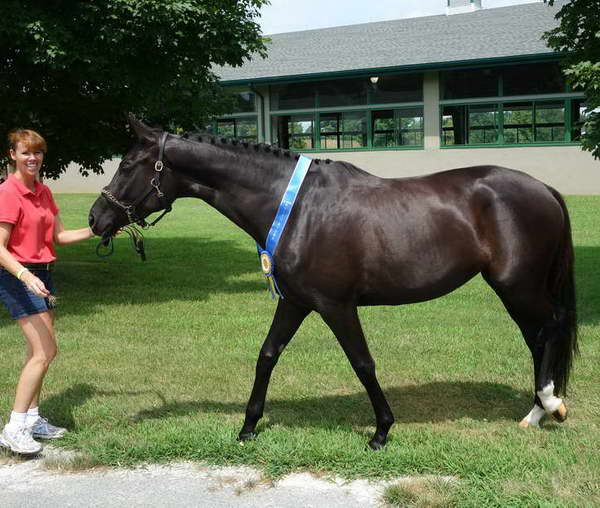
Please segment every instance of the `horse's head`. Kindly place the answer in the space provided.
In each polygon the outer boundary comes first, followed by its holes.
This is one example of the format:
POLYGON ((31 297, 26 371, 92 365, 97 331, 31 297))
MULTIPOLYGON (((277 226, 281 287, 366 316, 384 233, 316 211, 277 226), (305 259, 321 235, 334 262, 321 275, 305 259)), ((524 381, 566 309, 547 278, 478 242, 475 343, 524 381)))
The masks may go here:
POLYGON ((167 133, 157 129, 152 129, 130 115, 129 122, 137 138, 135 143, 123 158, 114 176, 108 186, 103 189, 100 196, 92 206, 89 216, 89 223, 94 233, 101 236, 106 242, 122 227, 132 223, 145 224, 144 219, 153 212, 169 208, 175 197, 175 182, 170 170, 164 162, 164 150, 167 143, 167 133))

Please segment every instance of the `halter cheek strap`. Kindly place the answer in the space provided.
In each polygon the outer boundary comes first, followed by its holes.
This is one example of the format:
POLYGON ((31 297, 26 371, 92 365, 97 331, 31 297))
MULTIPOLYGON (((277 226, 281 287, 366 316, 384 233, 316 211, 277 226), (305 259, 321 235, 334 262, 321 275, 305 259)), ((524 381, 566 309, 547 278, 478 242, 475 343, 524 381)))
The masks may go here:
MULTIPOLYGON (((132 224, 137 224, 144 229, 154 226, 168 213, 172 210, 172 203, 167 201, 160 187, 160 180, 162 172, 165 166, 163 161, 166 142, 168 136, 167 132, 163 132, 159 142, 159 155, 154 167, 155 174, 150 182, 151 188, 137 200, 130 204, 119 201, 110 191, 107 186, 101 190, 101 194, 108 202, 122 210, 126 215, 130 224, 122 228, 126 233, 130 235, 135 250, 140 256, 143 262, 146 260, 142 233, 132 224), (159 217, 149 224, 144 219, 137 216, 136 209, 154 190, 159 198, 164 209, 162 213, 159 217)), ((112 237, 109 237, 110 249, 107 254, 101 254, 100 250, 103 245, 102 241, 97 245, 96 252, 99 257, 108 257, 113 253, 114 249, 112 242, 112 237)))
POLYGON ((110 191, 107 186, 101 190, 101 194, 105 199, 125 212, 130 224, 135 223, 139 225, 143 228, 147 228, 155 225, 168 213, 172 210, 171 202, 166 201, 165 196, 160 187, 160 181, 162 172, 165 166, 163 161, 166 142, 168 133, 163 131, 159 143, 159 155, 154 167, 155 174, 150 182, 151 188, 137 200, 130 204, 119 201, 110 191), (160 199, 164 209, 163 213, 156 219, 152 223, 148 224, 145 219, 137 217, 136 207, 146 200, 153 190, 157 192, 157 197, 160 199))

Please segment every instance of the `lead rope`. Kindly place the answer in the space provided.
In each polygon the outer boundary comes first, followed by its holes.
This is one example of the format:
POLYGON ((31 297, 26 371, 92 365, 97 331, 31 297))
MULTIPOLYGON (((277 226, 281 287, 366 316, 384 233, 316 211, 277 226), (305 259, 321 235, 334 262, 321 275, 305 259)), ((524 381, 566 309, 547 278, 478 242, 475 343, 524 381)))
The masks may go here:
MULTIPOLYGON (((144 244, 144 237, 142 232, 134 225, 129 225, 121 228, 121 231, 127 233, 132 241, 132 245, 137 254, 140 256, 142 261, 146 261, 146 258, 144 244)), ((99 242, 96 248, 97 257, 104 258, 111 256, 114 252, 114 245, 113 238, 111 235, 107 245, 102 241, 99 242), (104 253, 101 252, 103 246, 107 246, 108 252, 104 253)))

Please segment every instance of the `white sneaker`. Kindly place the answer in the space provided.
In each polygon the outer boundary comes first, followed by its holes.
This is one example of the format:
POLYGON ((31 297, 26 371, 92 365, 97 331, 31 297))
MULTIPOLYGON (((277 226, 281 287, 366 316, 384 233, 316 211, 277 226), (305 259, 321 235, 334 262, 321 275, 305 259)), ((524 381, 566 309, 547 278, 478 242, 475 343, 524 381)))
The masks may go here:
POLYGON ((48 420, 42 417, 38 417, 38 418, 34 423, 29 425, 31 431, 34 438, 43 439, 54 439, 62 437, 67 431, 67 429, 55 426, 49 423, 48 420))
POLYGON ((7 424, 0 436, 0 445, 10 448, 13 452, 21 454, 38 454, 42 449, 42 445, 34 440, 30 428, 26 426, 19 427, 15 427, 7 424))

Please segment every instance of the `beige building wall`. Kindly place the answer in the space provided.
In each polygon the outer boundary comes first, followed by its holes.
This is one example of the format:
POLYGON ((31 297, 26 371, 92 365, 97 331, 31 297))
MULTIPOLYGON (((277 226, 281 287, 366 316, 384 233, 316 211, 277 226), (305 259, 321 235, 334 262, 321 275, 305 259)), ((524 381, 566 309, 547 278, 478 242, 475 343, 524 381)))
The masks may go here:
POLYGON ((600 160, 594 160, 589 152, 583 152, 579 146, 547 146, 539 147, 487 148, 389 151, 307 154, 312 157, 333 158, 348 161, 376 175, 383 177, 401 177, 427 174, 442 170, 479 165, 497 165, 523 171, 554 187, 564 194, 600 194, 600 160))
POLYGON ((44 183, 51 189, 53 193, 99 193, 103 187, 109 183, 117 169, 120 159, 115 159, 106 162, 103 166, 105 173, 101 175, 91 174, 87 177, 83 177, 79 172, 79 166, 75 164, 70 164, 65 173, 64 172, 58 180, 45 180, 44 183))
MULTIPOLYGON (((408 150, 320 153, 309 153, 310 158, 328 158, 347 161, 378 176, 389 178, 421 175, 448 169, 478 165, 498 165, 524 171, 557 189, 563 194, 600 194, 600 161, 594 160, 589 152, 583 152, 579 146, 536 147, 408 150)), ((115 172, 119 161, 115 160, 105 163, 105 175, 91 175, 87 178, 80 176, 76 165, 71 165, 66 173, 57 181, 49 180, 45 182, 56 193, 99 193, 103 186, 107 185, 115 172)))

